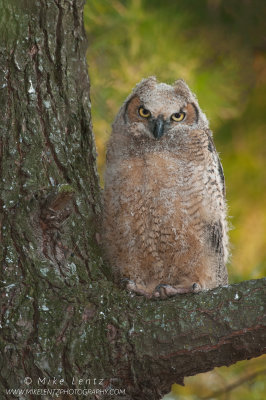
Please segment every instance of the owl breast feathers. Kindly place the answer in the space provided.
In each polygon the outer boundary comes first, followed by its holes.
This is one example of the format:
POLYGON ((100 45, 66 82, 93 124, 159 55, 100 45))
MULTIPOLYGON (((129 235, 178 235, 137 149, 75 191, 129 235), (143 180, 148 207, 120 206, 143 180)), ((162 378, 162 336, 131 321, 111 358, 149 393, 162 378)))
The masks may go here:
POLYGON ((207 118, 200 108, 197 99, 183 80, 179 80, 172 86, 158 82, 152 77, 140 82, 123 104, 115 120, 107 151, 107 160, 105 177, 103 227, 102 232, 105 255, 112 267, 117 282, 123 282, 130 291, 150 297, 165 297, 177 294, 210 289, 227 283, 227 271, 225 266, 228 256, 228 245, 224 179, 222 167, 214 145, 207 118))

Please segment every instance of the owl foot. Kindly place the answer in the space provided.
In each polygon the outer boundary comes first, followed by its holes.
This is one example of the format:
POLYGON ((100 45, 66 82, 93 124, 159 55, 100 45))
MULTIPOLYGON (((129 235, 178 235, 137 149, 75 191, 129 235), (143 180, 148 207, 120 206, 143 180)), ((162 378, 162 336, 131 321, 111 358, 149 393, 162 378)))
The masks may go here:
POLYGON ((153 292, 153 297, 165 299, 168 297, 170 297, 174 296, 178 294, 191 293, 195 293, 200 291, 201 289, 200 285, 197 283, 193 283, 193 285, 191 286, 185 287, 175 287, 170 285, 164 284, 159 284, 155 289, 154 294, 153 292))
POLYGON ((151 298, 152 296, 152 294, 145 291, 145 290, 138 286, 137 285, 134 281, 130 280, 130 279, 125 278, 123 279, 122 280, 122 284, 123 282, 125 288, 129 291, 136 294, 137 295, 145 296, 147 298, 151 298))

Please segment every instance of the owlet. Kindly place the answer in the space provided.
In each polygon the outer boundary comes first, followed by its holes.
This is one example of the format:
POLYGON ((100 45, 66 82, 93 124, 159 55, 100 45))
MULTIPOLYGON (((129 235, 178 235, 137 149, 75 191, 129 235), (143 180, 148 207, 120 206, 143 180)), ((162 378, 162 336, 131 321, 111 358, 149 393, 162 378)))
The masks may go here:
POLYGON ((113 269, 117 282, 124 282, 128 290, 147 297, 168 297, 179 293, 196 292, 213 288, 228 283, 226 265, 228 254, 228 245, 224 177, 222 167, 212 137, 207 118, 200 108, 197 99, 183 80, 176 81, 173 86, 157 82, 156 78, 151 77, 141 81, 122 105, 115 120, 107 150, 107 160, 105 177, 103 228, 103 242, 106 256, 113 269))

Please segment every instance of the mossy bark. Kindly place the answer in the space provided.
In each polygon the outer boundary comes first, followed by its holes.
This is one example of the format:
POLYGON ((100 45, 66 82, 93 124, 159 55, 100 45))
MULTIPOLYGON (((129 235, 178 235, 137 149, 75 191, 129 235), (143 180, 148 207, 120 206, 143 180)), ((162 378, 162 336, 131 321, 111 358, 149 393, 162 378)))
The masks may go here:
MULTIPOLYGON (((1 248, 1 331, 0 386, 1 398, 37 399, 41 397, 30 389, 59 389, 59 398, 105 398, 103 390, 121 389, 121 396, 109 394, 106 398, 143 399, 158 399, 170 389, 171 383, 182 382, 184 377, 259 355, 265 351, 265 320, 263 314, 265 307, 265 280, 252 281, 196 295, 185 295, 165 301, 152 301, 132 296, 114 286, 107 268, 103 264, 97 241, 101 211, 101 195, 95 163, 96 156, 91 124, 89 84, 85 54, 87 44, 83 24, 83 0, 0 0, 0 32, 1 38, 0 69, 0 103, 1 121, 0 156, 1 194, 0 198, 1 248), (6 391, 19 388, 29 390, 28 394, 15 395, 6 391), (90 389, 91 395, 70 392, 66 389, 90 389)), ((50 399, 51 395, 43 395, 42 399, 50 399)))

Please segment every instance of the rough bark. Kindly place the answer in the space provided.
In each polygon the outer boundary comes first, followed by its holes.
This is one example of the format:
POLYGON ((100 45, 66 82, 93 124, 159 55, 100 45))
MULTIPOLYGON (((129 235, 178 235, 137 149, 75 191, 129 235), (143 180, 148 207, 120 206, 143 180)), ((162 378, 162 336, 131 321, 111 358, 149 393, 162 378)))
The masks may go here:
MULTIPOLYGON (((103 389, 120 388, 123 399, 157 399, 170 390, 171 383, 182 382, 184 377, 265 353, 265 280, 251 281, 195 295, 185 295, 164 301, 151 301, 131 295, 113 286, 107 267, 103 263, 96 239, 101 209, 101 198, 95 162, 95 150, 91 127, 89 83, 85 58, 86 42, 83 24, 83 0, 0 0, 1 71, 0 84, 1 135, 0 139, 1 211, 1 289, 0 386, 1 398, 10 399, 19 397, 8 393, 7 389, 91 389, 91 396, 61 392, 59 398, 104 398, 103 389), (32 378, 32 383, 27 385, 26 377, 32 378), (86 382, 78 382, 79 379, 91 379, 86 382)), ((38 394, 20 394, 20 399, 39 399, 38 394)), ((51 399, 51 395, 44 395, 42 399, 51 399)))

